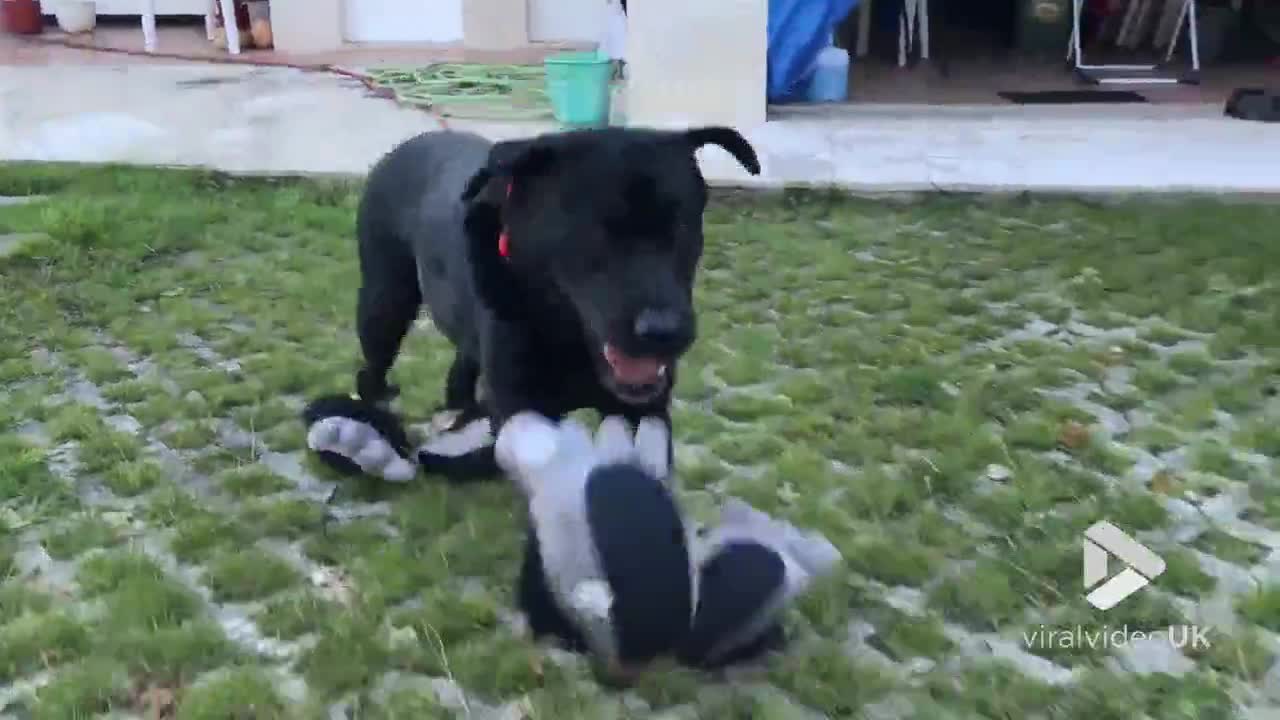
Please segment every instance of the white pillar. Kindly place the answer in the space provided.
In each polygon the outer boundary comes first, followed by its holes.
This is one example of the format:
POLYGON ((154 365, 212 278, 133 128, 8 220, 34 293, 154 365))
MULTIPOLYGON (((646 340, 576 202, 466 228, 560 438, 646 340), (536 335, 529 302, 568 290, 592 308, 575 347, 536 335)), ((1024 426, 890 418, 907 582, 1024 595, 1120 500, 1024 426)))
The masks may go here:
POLYGON ((343 23, 344 0, 272 0, 270 6, 273 46, 276 51, 287 53, 325 52, 341 48, 344 44, 343 23))
POLYGON ((768 0, 637 0, 628 3, 626 55, 627 69, 626 117, 629 125, 663 127, 714 124, 730 125, 744 132, 765 122, 768 0))
POLYGON ((220 0, 228 52, 232 55, 237 55, 241 53, 240 40, 240 34, 237 21, 236 9, 233 0, 220 0))
POLYGON ((466 49, 479 50, 515 50, 524 48, 529 45, 528 0, 461 0, 463 7, 463 45, 466 49))
POLYGON ((155 0, 143 0, 141 16, 141 22, 144 40, 144 50, 149 53, 154 53, 157 49, 156 6, 155 0))

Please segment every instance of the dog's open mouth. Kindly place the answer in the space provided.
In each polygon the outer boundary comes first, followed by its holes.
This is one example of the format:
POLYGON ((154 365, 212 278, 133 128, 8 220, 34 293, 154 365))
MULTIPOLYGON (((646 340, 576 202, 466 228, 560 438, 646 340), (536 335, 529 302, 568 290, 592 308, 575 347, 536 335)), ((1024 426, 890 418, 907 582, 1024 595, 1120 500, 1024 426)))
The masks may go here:
POLYGON ((609 368, 611 384, 615 393, 627 400, 640 402, 652 399, 658 395, 666 388, 668 381, 669 362, 663 359, 651 357, 634 357, 624 353, 611 344, 607 343, 603 346, 602 354, 609 368))

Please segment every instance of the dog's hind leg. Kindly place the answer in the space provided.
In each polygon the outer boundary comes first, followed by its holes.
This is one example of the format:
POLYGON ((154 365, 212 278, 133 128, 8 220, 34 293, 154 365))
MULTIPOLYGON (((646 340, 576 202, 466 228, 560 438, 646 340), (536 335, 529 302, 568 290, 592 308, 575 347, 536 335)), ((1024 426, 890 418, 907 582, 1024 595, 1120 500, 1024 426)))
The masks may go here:
POLYGON ((479 361, 458 351, 447 375, 444 406, 446 410, 458 411, 458 415, 446 430, 450 432, 461 429, 472 422, 484 416, 486 412, 477 399, 477 385, 480 373, 479 361))
POLYGON ((356 378, 357 392, 363 400, 373 403, 388 401, 398 395, 398 388, 387 383, 387 376, 398 354, 402 342, 417 316, 421 303, 421 295, 411 265, 406 273, 398 271, 395 276, 382 276, 377 284, 364 284, 358 293, 357 327, 364 363, 356 378))

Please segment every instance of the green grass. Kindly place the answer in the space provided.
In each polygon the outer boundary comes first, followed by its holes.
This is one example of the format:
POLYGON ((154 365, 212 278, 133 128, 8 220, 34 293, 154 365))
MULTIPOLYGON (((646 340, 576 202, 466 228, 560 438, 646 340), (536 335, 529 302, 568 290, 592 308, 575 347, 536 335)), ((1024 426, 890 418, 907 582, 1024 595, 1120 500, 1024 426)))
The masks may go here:
POLYGON ((254 618, 260 630, 266 635, 286 640, 296 639, 305 634, 318 632, 333 616, 337 611, 337 605, 312 593, 305 593, 282 597, 271 600, 254 618))
MULTIPOLYGON (((1218 589, 1199 553, 1254 570, 1274 552, 1223 526, 1180 544, 1169 500, 1225 494, 1241 502, 1243 520, 1280 531, 1280 494, 1256 456, 1280 459, 1277 407, 1280 292, 1269 269, 1280 266, 1280 206, 1237 202, 938 197, 890 203, 793 190, 775 195, 715 193, 707 209, 703 266, 696 289, 701 338, 681 365, 675 420, 682 497, 691 516, 709 520, 726 494, 828 536, 846 562, 784 616, 794 644, 764 662, 754 684, 661 666, 633 690, 653 711, 726 718, 860 717, 877 701, 903 697, 920 718, 1232 718, 1230 699, 1256 693, 1275 658, 1264 629, 1280 633, 1277 589, 1264 585, 1237 598, 1237 627, 1193 658, 1195 671, 1180 679, 1131 676, 1108 665, 1106 651, 1037 650, 1086 676, 1071 687, 1046 687, 1016 666, 969 658, 943 627, 1017 634, 1045 623, 1154 628, 1185 620, 1179 602, 1202 603, 1218 589), (1085 604, 1080 575, 1080 533, 1104 517, 1158 550, 1168 568, 1149 588, 1103 614, 1085 604), (1034 320, 1139 330, 1139 339, 1012 335, 1034 320), (853 620, 872 626, 866 643, 900 666, 894 673, 844 651, 853 620), (1123 414, 1132 427, 1115 435, 1076 396, 1123 414), (1141 488, 1142 450, 1167 464, 1141 488), (911 611, 886 606, 886 592, 923 600, 911 611)), ((50 684, 19 701, 24 717, 74 718, 106 713, 151 715, 150 702, 168 697, 173 718, 320 718, 325 703, 348 697, 357 718, 451 717, 413 675, 450 676, 479 700, 498 704, 526 697, 528 718, 636 717, 583 666, 563 668, 507 624, 523 529, 520 498, 503 482, 459 488, 428 480, 402 487, 342 479, 328 504, 258 463, 263 453, 305 450, 296 401, 350 389, 360 352, 351 327, 357 267, 352 241, 358 185, 126 168, 0 165, 0 187, 56 193, 46 203, 0 209, 3 231, 47 233, 52 239, 0 264, 0 686, 47 670, 50 684), (208 603, 247 615, 260 635, 297 645, 284 659, 254 654, 216 624, 208 603), (41 549, 75 578, 65 589, 28 574, 41 549), (178 340, 188 332, 243 370, 229 373, 178 340), (305 701, 283 691, 289 672, 307 681, 305 701), (126 413, 141 425, 136 435, 106 420, 126 413), (392 672, 408 674, 405 686, 375 693, 392 672), (276 553, 287 543, 315 568, 276 553), (233 426, 250 444, 224 447, 233 426), (108 408, 80 390, 93 384, 108 408)), ((407 419, 422 421, 437 403, 452 351, 438 334, 411 332, 392 375, 407 419)), ((308 457, 302 467, 322 480, 339 480, 308 457)))
POLYGON ((98 384, 107 384, 125 379, 131 376, 129 369, 107 349, 99 347, 86 347, 72 354, 71 360, 84 374, 87 379, 98 384))
POLYGON ((322 504, 306 500, 278 500, 274 501, 250 501, 245 504, 244 513, 246 524, 252 527, 257 527, 265 536, 293 539, 310 536, 314 532, 320 531, 324 527, 326 511, 322 504))
POLYGON ((1013 570, 994 560, 983 559, 972 570, 944 579, 929 595, 929 604, 947 619, 967 625, 980 630, 991 630, 1000 628, 1016 620, 1025 609, 1024 601, 1017 589, 1013 570))
POLYGON ((1173 429, 1160 425, 1147 425, 1137 429, 1130 434, 1129 441, 1145 450, 1154 454, 1162 454, 1183 446, 1186 442, 1182 435, 1173 429))
POLYGON ((61 610, 41 613, 26 613, 0 628, 0 680, 7 682, 37 670, 74 661, 83 656, 90 644, 89 630, 82 624, 61 610))
POLYGON ((43 542, 47 553, 55 559, 62 560, 70 559, 92 549, 114 546, 121 538, 121 531, 96 516, 76 519, 62 529, 48 534, 43 542))
POLYGON ((287 708, 264 667, 242 667, 198 685, 187 691, 181 699, 176 717, 180 720, 220 720, 226 718, 249 717, 264 720, 282 720, 288 717, 287 708))
MULTIPOLYGON (((400 689, 391 693, 382 706, 378 708, 376 717, 381 717, 387 720, 407 720, 420 718, 424 720, 445 720, 452 715, 443 708, 433 692, 424 690, 400 689)), ((578 711, 581 705, 571 708, 578 711)), ((536 710, 533 717, 540 717, 536 710)))
POLYGON ((1280 585, 1259 586, 1254 592, 1240 599, 1238 606, 1241 613, 1246 620, 1273 632, 1280 632, 1280 585))
POLYGON ((1226 561, 1249 567, 1263 560, 1269 552, 1266 547, 1236 537, 1218 528, 1211 528, 1199 536, 1193 544, 1197 549, 1206 552, 1226 561))
POLYGON ((5 625, 28 613, 35 612, 48 612, 52 603, 52 598, 46 593, 38 591, 16 579, 12 579, 0 584, 0 625, 5 625))
POLYGON ((1168 362, 1171 369, 1183 375, 1198 378, 1207 374, 1214 369, 1214 359, 1206 353, 1197 351, 1179 352, 1169 357, 1168 362))
POLYGON ((206 562, 219 552, 230 549, 237 549, 255 539, 249 527, 236 520, 214 512, 203 512, 192 516, 177 526, 168 547, 181 562, 206 562))
POLYGON ((155 561, 134 549, 120 549, 92 556, 81 564, 76 579, 84 595, 101 602, 102 612, 87 635, 86 648, 90 657, 112 663, 129 675, 159 683, 176 683, 236 659, 239 653, 207 616, 200 598, 192 591, 167 574, 155 561))
POLYGON ((377 676, 390 668, 391 652, 378 631, 377 624, 370 618, 359 614, 343 613, 336 616, 322 628, 316 643, 300 660, 300 670, 312 688, 326 696, 334 696, 367 686, 377 676))
POLYGON ((126 379, 121 381, 103 385, 102 392, 104 398, 112 402, 130 405, 137 403, 142 403, 150 399, 160 399, 166 394, 163 387, 153 383, 138 379, 126 379))
POLYGON ((1259 419, 1246 425, 1239 434, 1240 440, 1245 447, 1254 451, 1268 456, 1274 460, 1280 457, 1280 428, 1277 428, 1276 424, 1266 420, 1259 419))
POLYGON ((1193 599, 1206 596, 1216 585, 1216 580, 1202 570, 1199 562, 1195 556, 1187 550, 1179 548, 1171 551, 1165 551, 1160 555, 1166 561, 1166 571, 1159 579, 1159 587, 1179 595, 1193 599))
POLYGON ((1190 334, 1172 325, 1163 322, 1150 327, 1141 334, 1144 339, 1149 342, 1164 346, 1172 346, 1180 342, 1192 338, 1190 334))
POLYGON ((1278 656, 1265 644, 1257 630, 1249 629, 1237 634, 1214 633, 1209 636, 1209 647, 1187 645, 1186 653, 1214 670, 1250 682, 1258 682, 1271 666, 1272 661, 1278 656))
POLYGON ((889 610, 877 621, 877 632, 874 638, 873 644, 891 658, 899 661, 914 658, 940 658, 953 648, 953 643, 944 635, 939 619, 931 616, 913 617, 896 610, 889 610))
POLYGON ((1183 382, 1182 377, 1172 369, 1157 362, 1148 362, 1139 365, 1133 382, 1138 389, 1150 394, 1159 395, 1166 394, 1179 387, 1183 382))
POLYGON ((0 437, 0 503, 24 508, 33 521, 39 518, 60 518, 80 508, 80 502, 71 489, 52 474, 48 466, 49 452, 19 438, 10 435, 0 437))
POLYGON ((237 468, 224 472, 219 479, 222 488, 233 495, 241 497, 268 495, 282 491, 290 487, 290 482, 259 465, 251 465, 237 468))
POLYGON ((1236 458, 1231 447, 1219 442, 1203 442, 1194 447, 1192 458, 1194 469, 1232 479, 1245 481, 1249 480, 1256 471, 1253 467, 1236 458))
POLYGON ((243 550, 229 550, 213 558, 210 562, 205 581, 210 588, 216 601, 241 602, 260 599, 293 586, 300 580, 296 571, 283 560, 263 550, 247 549, 243 550))
POLYGON ((91 659, 60 670, 49 684, 37 691, 32 709, 34 717, 49 720, 63 720, 71 718, 87 718, 129 706, 129 693, 127 674, 106 659, 91 659))
POLYGON ((162 435, 162 440, 170 447, 177 450, 189 450, 207 447, 212 444, 216 438, 216 431, 210 424, 197 421, 192 421, 183 424, 162 435))
POLYGON ((146 460, 136 460, 115 465, 103 476, 103 483, 105 487, 117 495, 125 497, 133 497, 149 491, 158 485, 164 477, 164 472, 160 465, 152 461, 146 460))

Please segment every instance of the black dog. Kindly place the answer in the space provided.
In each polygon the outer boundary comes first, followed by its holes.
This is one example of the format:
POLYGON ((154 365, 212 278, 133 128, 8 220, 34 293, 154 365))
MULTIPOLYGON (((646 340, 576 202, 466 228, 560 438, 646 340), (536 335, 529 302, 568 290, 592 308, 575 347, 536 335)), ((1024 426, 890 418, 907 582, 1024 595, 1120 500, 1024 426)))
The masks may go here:
MULTIPOLYGON (((444 408, 461 412, 456 426, 487 415, 494 431, 514 413, 532 409, 554 419, 584 407, 637 420, 649 414, 667 418, 677 361, 696 339, 693 286, 703 247, 702 218, 709 193, 693 153, 707 143, 723 147, 754 175, 761 171, 754 149, 738 132, 722 126, 678 132, 614 128, 558 133, 494 144, 474 134, 448 131, 424 133, 393 149, 370 171, 357 222, 361 276, 357 323, 364 361, 356 380, 363 401, 388 402, 398 391, 386 381, 403 339, 422 306, 457 349, 445 388, 444 408)), ((491 445, 459 456, 420 453, 422 467, 458 481, 497 474, 491 445)))

